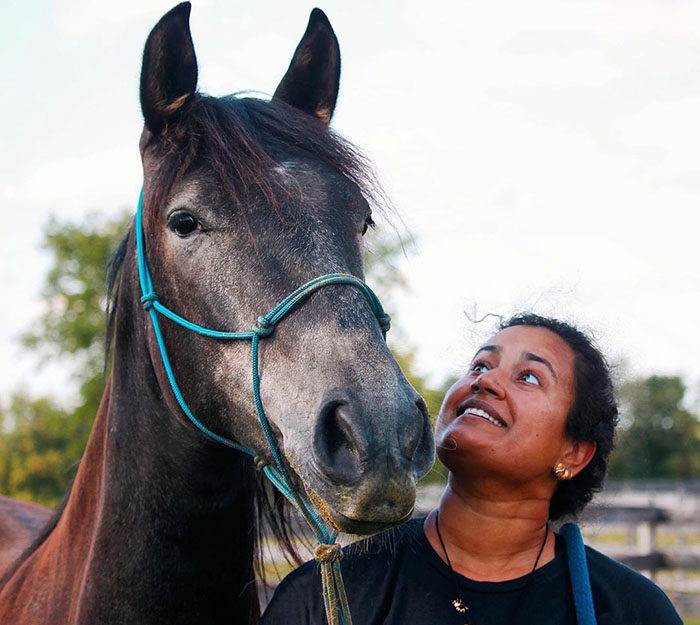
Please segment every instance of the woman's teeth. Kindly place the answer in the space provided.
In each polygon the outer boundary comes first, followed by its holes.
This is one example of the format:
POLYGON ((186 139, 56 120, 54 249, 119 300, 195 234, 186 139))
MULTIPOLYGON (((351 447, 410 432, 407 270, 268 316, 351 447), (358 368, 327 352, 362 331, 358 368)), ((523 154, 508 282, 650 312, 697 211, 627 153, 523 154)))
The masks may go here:
POLYGON ((484 411, 477 408, 469 408, 463 413, 475 416, 480 417, 499 427, 505 427, 505 424, 498 420, 494 418, 484 411))

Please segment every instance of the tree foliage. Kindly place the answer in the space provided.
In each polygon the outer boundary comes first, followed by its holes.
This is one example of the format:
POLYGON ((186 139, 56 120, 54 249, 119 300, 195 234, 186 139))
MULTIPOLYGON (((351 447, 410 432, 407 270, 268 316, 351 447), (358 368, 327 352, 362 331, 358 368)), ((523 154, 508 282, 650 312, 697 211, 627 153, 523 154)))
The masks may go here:
POLYGON ((697 417, 683 407, 686 389, 680 377, 653 376, 631 381, 623 386, 620 393, 626 421, 619 433, 617 447, 611 459, 610 476, 617 478, 700 478, 700 423, 697 417))
POLYGON ((0 493, 31 500, 49 506, 54 505, 67 489, 77 470, 104 388, 103 367, 105 288, 105 275, 108 258, 126 229, 127 215, 123 215, 106 221, 91 215, 82 225, 51 219, 45 231, 44 246, 52 260, 42 293, 44 311, 33 330, 22 336, 22 342, 27 348, 40 354, 43 360, 58 359, 72 369, 78 395, 71 409, 66 409, 49 397, 33 398, 23 391, 16 392, 2 412, 2 427, 0 431, 0 493))
POLYGON ((26 333, 23 337, 23 345, 42 354, 45 358, 70 356, 75 367, 78 378, 82 383, 102 370, 104 330, 104 312, 106 303, 105 274, 108 259, 126 231, 128 218, 124 213, 115 219, 104 221, 93 215, 88 216, 84 223, 78 224, 51 219, 45 231, 43 248, 51 255, 52 263, 41 294, 44 310, 35 330, 26 333))
POLYGON ((10 415, 13 422, 12 429, 0 436, 0 492, 50 506, 54 504, 65 490, 73 475, 84 446, 85 432, 80 422, 49 398, 31 399, 24 394, 18 393, 13 396, 5 416, 10 415))

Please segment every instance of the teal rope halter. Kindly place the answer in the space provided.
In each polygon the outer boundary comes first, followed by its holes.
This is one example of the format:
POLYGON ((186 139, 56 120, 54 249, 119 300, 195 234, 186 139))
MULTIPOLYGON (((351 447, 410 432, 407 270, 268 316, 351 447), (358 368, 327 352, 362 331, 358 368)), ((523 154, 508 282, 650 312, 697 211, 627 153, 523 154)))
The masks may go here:
POLYGON ((230 332, 213 330, 188 321, 162 305, 154 288, 145 253, 143 226, 143 189, 141 189, 135 223, 138 269, 141 292, 141 303, 150 316, 164 368, 174 395, 180 407, 192 423, 206 435, 222 444, 255 457, 254 451, 213 432, 197 419, 186 403, 175 378, 160 327, 159 314, 189 330, 211 338, 222 340, 251 340, 252 386, 253 396, 260 424, 276 466, 265 465, 261 468, 270 481, 301 513, 311 528, 319 544, 316 549, 316 558, 322 565, 323 595, 329 625, 340 623, 348 625, 352 624, 339 566, 342 550, 335 544, 336 532, 323 524, 311 506, 294 487, 281 457, 261 401, 259 371, 259 341, 272 335, 278 323, 306 301, 311 294, 323 287, 334 284, 345 284, 359 289, 366 297, 374 314, 379 322, 384 338, 390 327, 390 318, 384 311, 380 301, 368 285, 355 276, 344 274, 329 274, 320 276, 297 288, 265 315, 259 316, 249 332, 230 332))

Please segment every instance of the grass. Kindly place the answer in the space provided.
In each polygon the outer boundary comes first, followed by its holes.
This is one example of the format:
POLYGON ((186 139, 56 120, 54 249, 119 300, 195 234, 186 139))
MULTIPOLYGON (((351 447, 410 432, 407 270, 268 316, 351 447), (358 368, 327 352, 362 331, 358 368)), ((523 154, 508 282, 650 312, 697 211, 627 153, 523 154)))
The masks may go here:
POLYGON ((289 573, 296 568, 296 567, 286 562, 268 562, 266 561, 263 566, 264 572, 267 580, 271 582, 273 581, 277 582, 284 578, 289 573))
MULTIPOLYGON (((623 531, 609 531, 605 532, 592 532, 586 537, 599 544, 620 545, 626 545, 628 538, 628 533, 623 531)), ((659 531, 656 536, 657 545, 662 548, 675 547, 681 545, 678 534, 659 531)), ((686 537, 686 542, 687 546, 695 546, 700 545, 700 534, 691 534, 686 537)))
MULTIPOLYGON (((596 543, 617 544, 626 544, 627 538, 627 533, 622 531, 617 532, 609 531, 607 532, 599 532, 595 533, 590 536, 596 543)), ((588 535, 586 538, 589 539, 588 535)))

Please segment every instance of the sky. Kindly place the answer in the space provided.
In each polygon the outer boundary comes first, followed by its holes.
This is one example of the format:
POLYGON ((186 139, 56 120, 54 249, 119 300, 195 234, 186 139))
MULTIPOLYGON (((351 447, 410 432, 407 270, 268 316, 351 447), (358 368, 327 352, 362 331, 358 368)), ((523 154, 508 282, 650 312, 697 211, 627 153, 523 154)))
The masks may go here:
MULTIPOLYGON (((612 362, 625 362, 626 375, 682 375, 695 398, 700 388, 700 122, 700 2, 635 0, 446 2, 357 1, 322 2, 338 37, 343 58, 340 98, 332 126, 371 157, 404 225, 419 243, 399 262, 411 288, 393 303, 403 336, 418 349, 417 368, 434 383, 463 372, 478 344, 492 333, 493 321, 472 322, 487 314, 507 316, 522 309, 561 317, 591 331, 612 362)), ((141 180, 138 140, 142 124, 137 95, 141 56, 147 33, 172 4, 154 0, 124 0, 116 5, 85 0, 37 1, 5 5, 0 26, 0 196, 6 214, 0 270, 3 297, 0 313, 0 404, 17 388, 69 398, 72 387, 64 362, 50 362, 39 368, 36 357, 23 353, 17 339, 42 313, 40 291, 50 260, 41 247, 42 231, 51 216, 78 221, 90 212, 113 216, 125 207, 134 211, 141 180)), ((274 91, 305 28, 312 3, 294 0, 261 2, 194 0, 191 25, 200 71, 199 89, 217 96, 250 88, 268 95, 274 91)))

